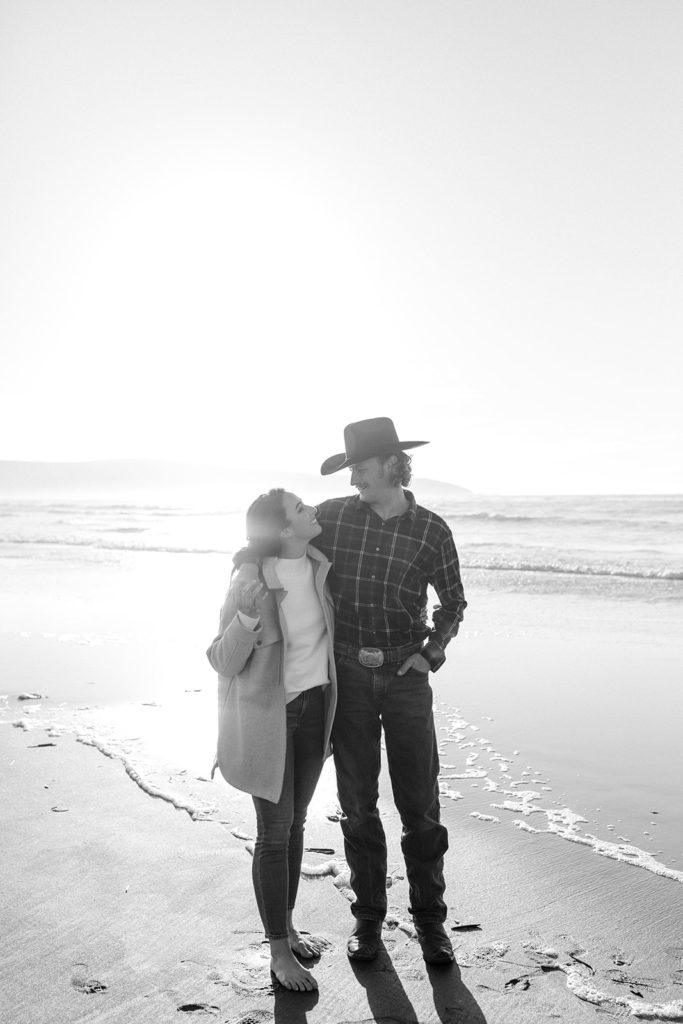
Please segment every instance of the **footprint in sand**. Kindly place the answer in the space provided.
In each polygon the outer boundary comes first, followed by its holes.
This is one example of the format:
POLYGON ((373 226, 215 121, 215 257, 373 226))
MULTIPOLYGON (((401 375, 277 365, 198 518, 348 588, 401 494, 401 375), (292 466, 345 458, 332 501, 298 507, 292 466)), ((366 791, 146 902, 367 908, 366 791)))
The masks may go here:
POLYGON ((108 986, 96 979, 88 976, 88 964, 75 964, 73 968, 73 972, 71 980, 71 985, 79 991, 85 994, 92 994, 101 993, 107 990, 108 986))
POLYGON ((617 949, 610 951, 610 958, 616 967, 630 966, 633 962, 635 958, 635 954, 620 949, 617 949))
POLYGON ((457 951, 457 960, 460 966, 469 967, 482 967, 493 966, 496 962, 506 955, 510 948, 509 943, 498 941, 488 943, 478 946, 470 951, 462 952, 460 947, 457 951))
POLYGON ((391 950, 392 971, 400 973, 401 980, 408 981, 424 981, 426 976, 422 961, 421 954, 418 961, 416 949, 416 944, 408 943, 400 949, 391 950))
POLYGON ((237 995, 271 994, 273 990, 270 968, 270 951, 267 942, 248 945, 236 958, 230 980, 231 987, 237 995))
POLYGON ((541 940, 534 940, 532 941, 526 941, 521 943, 522 948, 527 956, 538 964, 542 966, 557 962, 559 955, 558 951, 551 945, 546 943, 541 940))

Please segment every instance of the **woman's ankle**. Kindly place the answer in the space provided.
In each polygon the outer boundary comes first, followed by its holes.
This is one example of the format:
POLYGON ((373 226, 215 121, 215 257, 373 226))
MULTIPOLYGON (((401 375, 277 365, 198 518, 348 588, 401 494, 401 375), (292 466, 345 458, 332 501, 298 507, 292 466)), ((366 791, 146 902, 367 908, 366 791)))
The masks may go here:
POLYGON ((280 955, 284 953, 290 953, 291 951, 289 940, 289 936, 282 938, 270 938, 269 941, 271 956, 280 955))

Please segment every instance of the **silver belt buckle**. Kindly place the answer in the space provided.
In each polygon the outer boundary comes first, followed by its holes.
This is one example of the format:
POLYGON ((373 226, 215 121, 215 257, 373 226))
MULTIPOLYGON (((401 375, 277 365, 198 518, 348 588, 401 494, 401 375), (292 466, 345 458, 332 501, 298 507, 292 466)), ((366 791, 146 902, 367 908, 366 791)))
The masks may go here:
POLYGON ((383 665, 384 661, 384 655, 381 649, 373 648, 368 648, 364 647, 359 649, 358 656, 358 660, 361 665, 374 668, 383 665))

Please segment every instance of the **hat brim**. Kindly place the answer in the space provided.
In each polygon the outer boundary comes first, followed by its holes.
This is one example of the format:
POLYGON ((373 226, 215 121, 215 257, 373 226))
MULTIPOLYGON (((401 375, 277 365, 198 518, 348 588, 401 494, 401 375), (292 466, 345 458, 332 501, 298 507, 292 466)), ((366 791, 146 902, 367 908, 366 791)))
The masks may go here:
MULTIPOLYGON (((388 450, 384 447, 357 453, 350 457, 347 457, 346 452, 339 453, 330 457, 323 462, 320 471, 321 475, 329 475, 347 468, 366 459, 383 454, 388 450)), ((427 441, 401 441, 390 447, 400 450, 405 450, 415 448, 430 443, 427 441)))

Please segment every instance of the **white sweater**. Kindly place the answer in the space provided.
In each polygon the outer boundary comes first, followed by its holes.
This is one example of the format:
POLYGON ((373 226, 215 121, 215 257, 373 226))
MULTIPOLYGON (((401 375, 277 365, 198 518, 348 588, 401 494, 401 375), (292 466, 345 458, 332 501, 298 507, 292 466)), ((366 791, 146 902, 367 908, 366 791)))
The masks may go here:
MULTIPOLYGON (((281 607, 287 631, 285 651, 284 684, 287 704, 304 690, 320 685, 326 685, 329 681, 327 646, 323 613, 315 588, 312 564, 305 554, 297 558, 278 558, 275 565, 276 573, 286 592, 281 607)), ((240 612, 239 616, 244 626, 255 630, 259 621, 240 612)))
POLYGON ((305 554, 298 558, 277 558, 276 572, 286 591, 281 607, 287 630, 284 676, 287 703, 303 691, 328 682, 328 659, 323 612, 315 589, 313 571, 309 558, 305 554))

